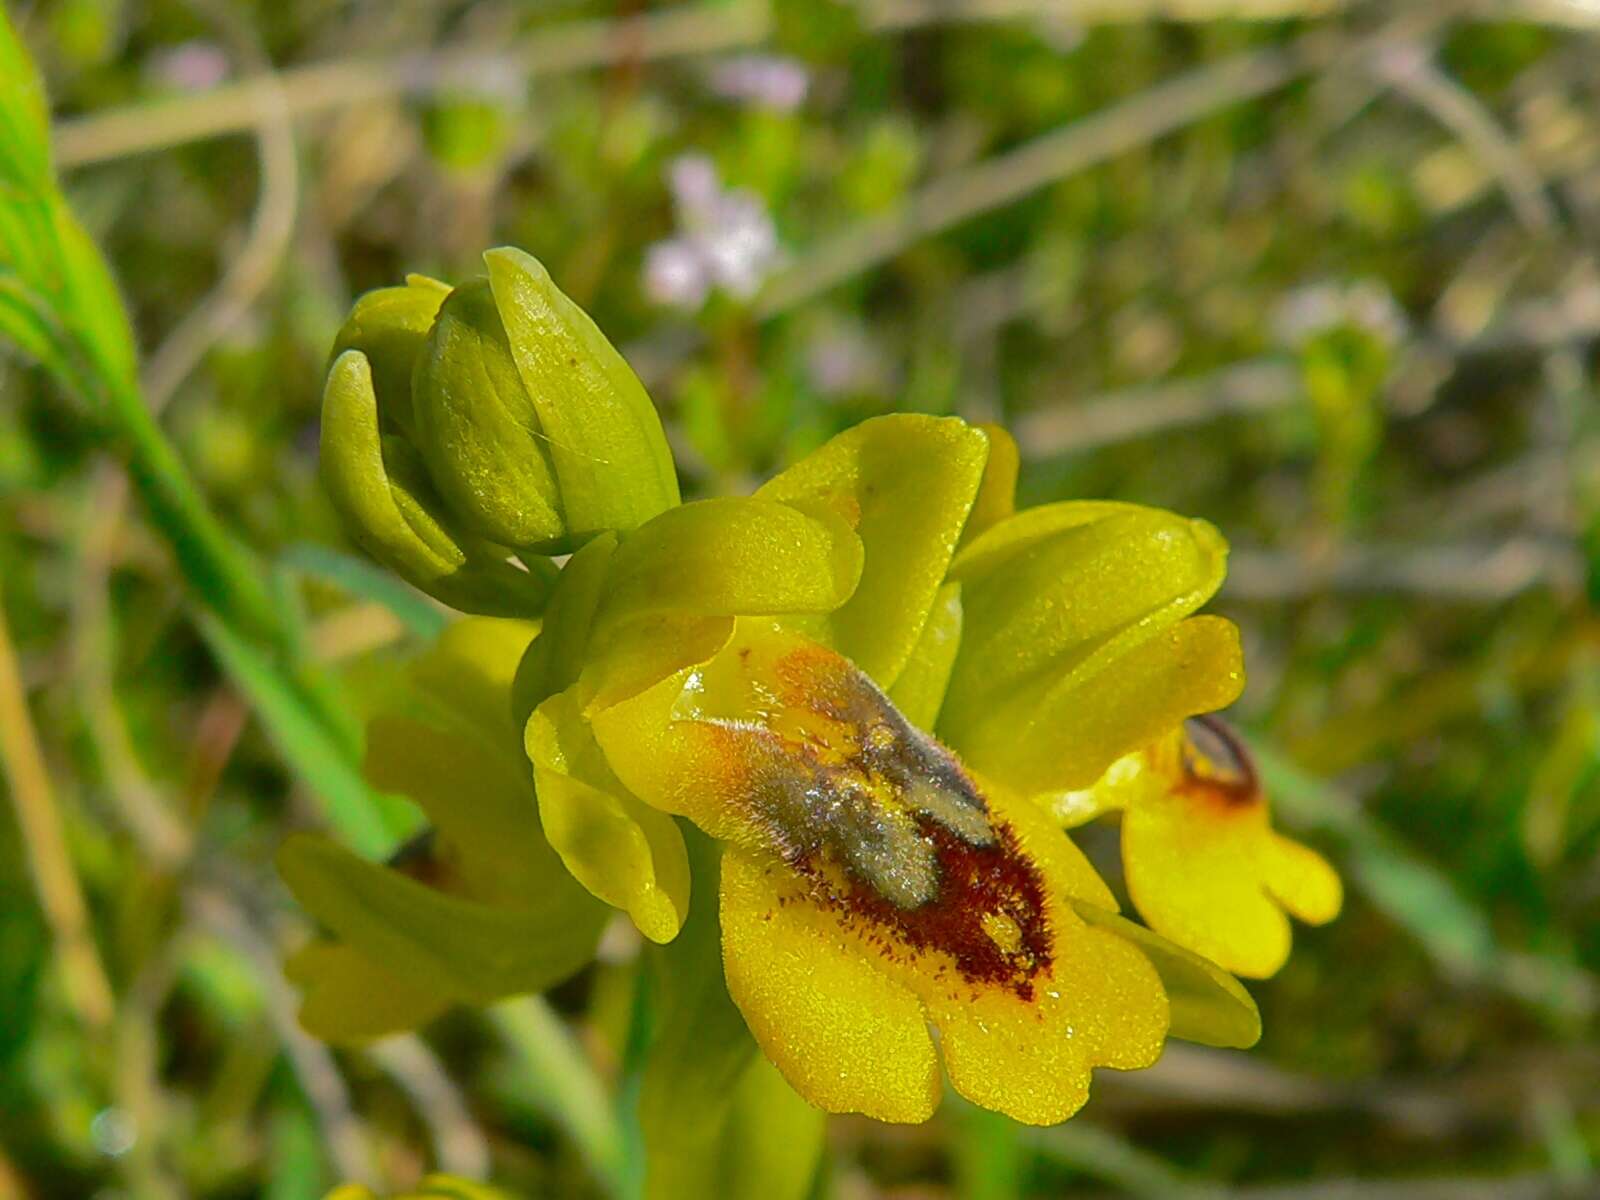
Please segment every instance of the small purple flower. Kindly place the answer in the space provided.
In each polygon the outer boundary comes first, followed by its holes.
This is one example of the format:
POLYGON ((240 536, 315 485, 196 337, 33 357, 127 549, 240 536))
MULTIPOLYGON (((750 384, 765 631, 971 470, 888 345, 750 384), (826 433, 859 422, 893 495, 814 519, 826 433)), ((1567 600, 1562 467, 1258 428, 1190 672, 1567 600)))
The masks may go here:
POLYGON ((167 86, 180 91, 193 92, 205 91, 216 86, 226 79, 230 71, 230 63, 224 51, 215 43, 199 40, 191 40, 159 52, 152 57, 149 66, 150 75, 167 86))
POLYGON ((722 97, 750 102, 757 106, 781 112, 791 112, 802 104, 809 90, 810 78, 805 66, 791 58, 769 55, 744 55, 725 60, 712 67, 708 82, 711 90, 722 97))
POLYGON ((1275 332, 1281 341, 1291 346, 1297 346, 1330 329, 1345 326, 1363 330, 1387 345, 1394 345, 1406 337, 1407 318, 1391 292, 1380 281, 1363 279, 1343 282, 1328 281, 1305 286, 1289 293, 1279 305, 1273 323, 1275 332))
POLYGON ((738 99, 775 112, 793 112, 805 102, 806 93, 811 90, 811 76, 800 62, 773 54, 742 54, 736 58, 724 59, 710 70, 710 90, 727 99, 738 99))
POLYGON ((647 294, 658 303, 682 308, 699 309, 709 294, 710 282, 701 260, 692 246, 680 239, 670 239, 653 244, 646 252, 644 285, 647 294))
POLYGON ((882 351, 858 324, 835 321, 827 324, 811 337, 806 347, 804 359, 806 374, 811 387, 821 395, 834 398, 859 393, 892 390, 892 371, 882 351))
POLYGON ((643 287, 656 302, 688 309, 699 309, 713 290, 722 290, 739 299, 751 299, 782 256, 772 220, 759 196, 745 189, 724 189, 710 160, 696 154, 675 159, 668 168, 668 181, 674 197, 679 232, 677 236, 655 243, 646 252, 643 287))

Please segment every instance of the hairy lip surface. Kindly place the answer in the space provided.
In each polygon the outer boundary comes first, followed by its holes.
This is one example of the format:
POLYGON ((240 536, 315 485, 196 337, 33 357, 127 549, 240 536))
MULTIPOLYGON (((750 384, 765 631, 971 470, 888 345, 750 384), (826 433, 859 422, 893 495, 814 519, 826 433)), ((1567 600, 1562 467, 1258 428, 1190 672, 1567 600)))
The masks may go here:
POLYGON ((775 706, 764 723, 725 722, 725 733, 757 748, 748 794, 755 819, 786 864, 809 883, 808 900, 837 913, 887 959, 901 962, 929 952, 946 956, 955 976, 969 984, 1006 987, 1025 1000, 1033 999, 1035 979, 1051 965, 1053 945, 1043 879, 1008 823, 994 819, 980 790, 951 753, 906 721, 879 688, 849 662, 825 648, 808 646, 787 652, 775 661, 775 706))

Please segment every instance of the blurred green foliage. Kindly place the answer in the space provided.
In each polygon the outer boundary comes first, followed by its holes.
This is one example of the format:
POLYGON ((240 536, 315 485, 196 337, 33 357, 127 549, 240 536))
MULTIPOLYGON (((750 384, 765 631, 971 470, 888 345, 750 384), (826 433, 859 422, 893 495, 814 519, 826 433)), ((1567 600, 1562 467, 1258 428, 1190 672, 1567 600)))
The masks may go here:
MULTIPOLYGON (((0 362, 0 595, 117 1016, 87 1035, 61 983, 11 804, 0 821, 0 1196, 317 1196, 341 1179, 404 1194, 436 1168, 532 1196, 625 1194, 643 1135, 606 1109, 594 1075, 637 1093, 641 1028, 652 1020, 631 944, 536 1006, 444 1018, 419 1039, 334 1055, 295 1032, 277 953, 307 936, 269 866, 286 833, 335 821, 376 845, 406 827, 401 804, 353 790, 354 732, 438 614, 352 561, 317 479, 315 422, 328 349, 353 296, 416 271, 462 279, 489 244, 525 245, 637 366, 666 417, 688 497, 736 493, 864 415, 910 409, 1007 422, 1022 442, 1024 501, 1095 495, 1168 507, 1214 521, 1236 547, 1221 607, 1244 628, 1252 681, 1236 713, 1261 743, 1283 820, 1336 859, 1353 886, 1345 917, 1300 939, 1288 969, 1256 987, 1267 1035, 1251 1058, 1177 1049, 1152 1073, 1100 1079, 1088 1111, 1063 1129, 1028 1132, 955 1108, 911 1131, 836 1119, 817 1195, 1061 1195, 1385 1180, 1401 1196, 1425 1177, 1458 1194, 1585 1194, 1600 1144, 1600 676, 1600 409, 1594 399, 1600 218, 1599 25, 1583 6, 1229 2, 1055 4, 740 2, 618 10, 598 4, 14 1, 6 6, 48 85, 66 199, 113 269, 149 381, 185 362, 159 423, 137 433, 117 308, 104 292, 62 294, 39 330, 78 339, 123 388, 121 419, 72 362, 0 362), (1304 62, 1282 86, 1235 102, 1213 83, 1173 97, 1153 89, 1221 63, 1304 62), (1036 140, 1107 113, 1110 131, 1012 198, 995 173, 1039 161, 1036 140), (710 286, 702 304, 652 264, 652 247, 675 240, 710 286), (163 461, 167 507, 127 499, 117 466, 163 461), (748 295, 719 254, 748 252, 768 222, 777 247, 748 295), (701 156, 717 190, 690 195, 674 165, 701 156), (1138 116, 1159 99, 1174 131, 1151 137, 1138 116), (238 587, 207 589, 207 561, 238 587)), ((18 225, 20 192, 57 211, 26 136, 0 124, 6 264, 43 260, 39 224, 18 225)))

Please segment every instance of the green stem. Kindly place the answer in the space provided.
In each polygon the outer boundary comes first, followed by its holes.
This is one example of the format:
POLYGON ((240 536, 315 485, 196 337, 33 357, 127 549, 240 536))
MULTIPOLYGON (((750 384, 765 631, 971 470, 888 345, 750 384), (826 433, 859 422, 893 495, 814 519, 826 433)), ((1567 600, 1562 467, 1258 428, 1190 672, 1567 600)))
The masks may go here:
POLYGON ((283 648, 287 640, 283 622, 261 568, 229 534, 209 508, 196 485, 140 396, 132 386, 110 385, 107 408, 127 449, 130 473, 155 522, 174 549, 184 576, 202 600, 222 618, 252 637, 283 648))
POLYGON ((525 996, 488 1009, 491 1020, 517 1058, 528 1087, 542 1110, 566 1132, 609 1196, 622 1195, 623 1137, 605 1088, 569 1029, 543 999, 525 996))

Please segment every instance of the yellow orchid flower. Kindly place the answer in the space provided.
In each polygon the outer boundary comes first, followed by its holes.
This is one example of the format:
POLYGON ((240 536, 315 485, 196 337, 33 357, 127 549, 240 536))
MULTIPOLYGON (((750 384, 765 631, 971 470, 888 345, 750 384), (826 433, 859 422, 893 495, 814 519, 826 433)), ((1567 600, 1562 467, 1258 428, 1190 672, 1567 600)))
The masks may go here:
MULTIPOLYGON (((356 536, 408 578, 461 609, 540 621, 470 620, 456 624, 415 672, 425 700, 372 723, 367 770, 378 786, 415 797, 436 827, 426 852, 370 865, 319 839, 294 838, 280 858, 288 884, 330 933, 290 965, 307 990, 306 1024, 329 1037, 361 1037, 421 1022, 444 1007, 548 986, 588 958, 607 912, 624 912, 644 936, 661 985, 660 1031, 643 1064, 639 1106, 654 1196, 702 1194, 740 1165, 727 1140, 789 1101, 796 1146, 821 1139, 794 1106, 917 1122, 934 1112, 944 1079, 972 1101, 1029 1123, 1059 1122, 1084 1103, 1093 1068, 1148 1066, 1169 1036, 1247 1047, 1260 1033, 1250 996, 1151 901, 1152 930, 1131 922, 1064 829, 1050 802, 1089 788, 1085 811, 1124 806, 1126 842, 1147 866, 1183 853, 1176 819, 1159 820, 1169 732, 1234 700, 1243 681, 1237 630, 1200 610, 1225 573, 1226 543, 1210 524, 1131 504, 1080 501, 1015 511, 1016 448, 1003 433, 950 418, 886 415, 844 432, 749 496, 678 503, 664 441, 641 387, 603 337, 526 256, 492 252, 489 278, 451 291, 423 280, 359 306, 329 378, 330 479, 356 536), (1138 801, 1120 799, 1123 775, 1142 779, 1138 801)), ((1245 856, 1287 891, 1241 820, 1216 869, 1235 872, 1245 856)), ((1205 746, 1176 761, 1192 774, 1223 762, 1205 746)), ((1165 885, 1142 875, 1140 908, 1165 885)))
MULTIPOLYGON (((1169 1028, 1169 997, 1146 949, 1160 940, 1123 928, 1112 895, 1065 835, 1021 792, 968 768, 906 714, 928 722, 947 690, 961 633, 959 590, 945 579, 987 461, 987 436, 957 421, 905 416, 872 420, 843 435, 745 501, 711 501, 676 509, 613 542, 593 543, 570 563, 519 681, 539 793, 585 790, 589 810, 623 814, 627 800, 689 820, 723 845, 719 898, 723 964, 730 993, 762 1049, 799 1093, 824 1108, 901 1121, 925 1120, 938 1101, 941 1057, 952 1084, 972 1100, 1034 1124, 1060 1121, 1083 1104, 1093 1066, 1138 1067, 1154 1062, 1169 1028), (721 564, 696 562, 707 545, 722 548, 721 564), (729 570, 726 558, 761 569, 729 570)), ((1254 1010, 1233 981, 1164 945, 1161 966, 1190 972, 1183 990, 1213 993, 1231 1016, 1200 1036, 1243 1043, 1255 1039, 1254 1010)), ((647 838, 613 827, 609 858, 602 849, 579 875, 602 897, 640 872, 647 838)))
POLYGON ((1324 924, 1339 914, 1343 888, 1333 868, 1316 852, 1272 830, 1268 803, 1247 749, 1224 721, 1214 715, 1190 718, 1146 748, 1117 761, 1093 787, 1052 797, 1051 806, 1063 826, 1074 827, 1111 810, 1121 811, 1121 850, 1128 891, 1141 916, 1158 932, 1236 974, 1260 978, 1275 974, 1288 957, 1292 939, 1287 913, 1311 924, 1324 924))

